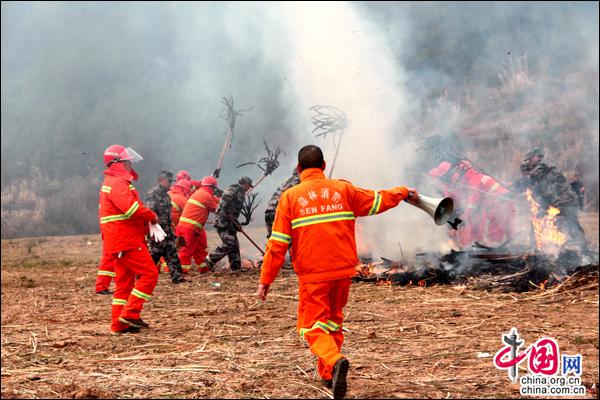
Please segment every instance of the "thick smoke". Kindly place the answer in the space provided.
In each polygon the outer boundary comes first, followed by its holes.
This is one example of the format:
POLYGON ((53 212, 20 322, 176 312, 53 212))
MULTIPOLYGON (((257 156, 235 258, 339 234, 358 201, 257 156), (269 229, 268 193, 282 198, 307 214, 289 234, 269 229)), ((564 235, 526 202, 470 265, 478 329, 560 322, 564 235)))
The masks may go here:
MULTIPOLYGON (((261 201, 254 222, 262 225, 262 212, 274 189, 291 174, 299 147, 310 142, 321 146, 330 165, 334 154, 334 137, 317 138, 311 130, 309 106, 332 105, 346 113, 348 124, 341 139, 340 152, 332 175, 366 188, 381 189, 401 185, 415 186, 425 194, 436 196, 435 187, 420 174, 425 171, 419 138, 435 134, 455 137, 457 146, 488 173, 507 183, 517 178, 522 153, 534 146, 544 147, 548 161, 568 173, 578 170, 587 186, 590 205, 598 209, 598 3, 333 3, 73 3, 2 3, 2 200, 4 236, 6 216, 21 212, 15 191, 33 192, 47 181, 55 187, 89 183, 72 203, 89 202, 89 212, 71 220, 69 209, 35 207, 40 226, 53 214, 53 221, 72 220, 57 233, 95 232, 95 203, 103 149, 114 142, 133 146, 145 159, 136 167, 142 178, 137 186, 142 194, 152 187, 159 169, 188 169, 196 179, 213 172, 225 138, 226 122, 219 117, 222 97, 232 95, 236 110, 252 108, 237 119, 235 136, 222 168, 221 187, 234 182, 242 174, 258 179, 262 172, 252 165, 236 169, 237 165, 264 157, 263 141, 286 152, 279 169, 257 187, 261 201)), ((406 203, 382 216, 363 219, 360 238, 374 254, 394 257, 421 249, 442 248, 446 245, 445 228, 436 227, 426 214, 406 203)), ((61 191, 47 188, 37 196, 68 196, 61 191)), ((47 234, 50 230, 38 229, 31 234, 47 234)), ((27 203, 36 204, 33 193, 27 203)))

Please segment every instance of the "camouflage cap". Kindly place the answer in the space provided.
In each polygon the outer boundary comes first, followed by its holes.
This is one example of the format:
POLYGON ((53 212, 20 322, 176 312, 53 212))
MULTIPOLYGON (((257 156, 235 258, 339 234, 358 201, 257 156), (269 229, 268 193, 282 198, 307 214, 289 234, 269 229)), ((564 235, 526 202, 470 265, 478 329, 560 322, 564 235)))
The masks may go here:
POLYGON ((526 161, 531 159, 532 157, 537 156, 541 159, 544 157, 544 153, 542 152, 540 148, 536 147, 527 152, 524 160, 526 161))
POLYGON ((252 180, 252 179, 246 176, 241 176, 238 182, 240 185, 244 184, 248 184, 251 186, 249 187, 253 187, 252 180))
POLYGON ((173 179, 173 173, 169 171, 165 170, 161 170, 159 174, 158 179, 168 179, 172 181, 173 179))

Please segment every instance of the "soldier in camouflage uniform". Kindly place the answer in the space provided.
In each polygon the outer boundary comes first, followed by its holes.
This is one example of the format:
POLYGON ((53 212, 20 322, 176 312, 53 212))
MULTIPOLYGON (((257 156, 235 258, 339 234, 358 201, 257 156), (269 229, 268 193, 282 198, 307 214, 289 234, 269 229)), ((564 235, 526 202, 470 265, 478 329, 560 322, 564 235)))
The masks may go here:
POLYGON ((561 211, 556 218, 557 228, 568 235, 571 243, 583 250, 587 250, 587 245, 584 232, 578 220, 577 210, 578 204, 577 196, 573 191, 563 174, 555 167, 551 167, 543 162, 543 154, 537 147, 528 152, 520 168, 523 176, 518 183, 518 187, 524 190, 529 187, 534 198, 540 207, 540 215, 538 217, 544 216, 551 205, 561 211))
POLYGON ((216 229, 219 236, 223 243, 206 256, 205 262, 209 269, 214 270, 216 263, 227 255, 229 261, 229 265, 232 272, 236 272, 241 270, 241 259, 237 232, 241 230, 241 224, 237 221, 244 203, 245 193, 253 187, 251 178, 244 176, 239 179, 237 184, 231 185, 225 189, 222 196, 218 207, 215 213, 215 221, 213 225, 216 229))
POLYGON ((288 180, 278 187, 272 196, 269 202, 265 211, 265 219, 266 227, 268 232, 267 239, 271 236, 272 228, 278 203, 281 196, 284 191, 300 183, 300 180, 297 168, 294 168, 292 176, 288 180))
POLYGON ((169 268, 171 279, 174 284, 180 283, 184 281, 181 265, 179 260, 175 243, 175 236, 173 228, 171 208, 172 208, 171 201, 168 191, 173 181, 173 173, 162 170, 158 177, 158 185, 149 191, 145 200, 146 206, 157 214, 161 228, 165 231, 166 235, 165 239, 158 243, 150 238, 149 243, 150 253, 155 264, 159 262, 160 258, 164 258, 169 268))

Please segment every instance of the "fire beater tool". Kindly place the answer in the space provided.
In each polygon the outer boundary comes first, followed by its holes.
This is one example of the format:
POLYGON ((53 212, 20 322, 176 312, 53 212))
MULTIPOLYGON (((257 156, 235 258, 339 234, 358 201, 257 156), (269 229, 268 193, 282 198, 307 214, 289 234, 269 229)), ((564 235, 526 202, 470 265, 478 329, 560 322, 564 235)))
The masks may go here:
POLYGON ((223 147, 218 161, 217 166, 212 175, 216 178, 219 178, 220 172, 222 165, 225 153, 227 150, 227 148, 231 148, 231 143, 233 139, 235 124, 236 117, 242 115, 242 112, 244 112, 252 110, 252 107, 248 109, 244 110, 235 111, 233 107, 233 97, 231 96, 228 98, 224 97, 221 102, 226 106, 226 110, 220 114, 220 117, 224 119, 228 122, 228 129, 226 139, 223 147))
POLYGON ((265 255, 264 251, 250 238, 242 228, 238 221, 233 218, 234 217, 228 216, 231 222, 235 225, 237 230, 241 233, 258 249, 263 256, 265 255))
POLYGON ((252 188, 247 191, 246 194, 250 193, 254 188, 260 184, 265 177, 269 175, 277 169, 279 165, 278 157, 283 152, 279 146, 272 152, 265 140, 263 141, 265 148, 267 152, 267 156, 260 158, 257 163, 249 162, 241 164, 236 167, 237 168, 247 165, 255 165, 263 171, 263 175, 254 183, 252 188))
POLYGON ((338 156, 345 127, 347 126, 346 116, 343 112, 333 106, 321 105, 311 106, 310 109, 317 114, 311 117, 311 121, 315 127, 312 131, 313 133, 317 132, 316 137, 321 136, 326 137, 328 133, 332 133, 334 140, 335 153, 331 165, 328 177, 331 179, 336 160, 338 156), (335 138, 335 134, 339 132, 339 139, 336 147, 335 138))

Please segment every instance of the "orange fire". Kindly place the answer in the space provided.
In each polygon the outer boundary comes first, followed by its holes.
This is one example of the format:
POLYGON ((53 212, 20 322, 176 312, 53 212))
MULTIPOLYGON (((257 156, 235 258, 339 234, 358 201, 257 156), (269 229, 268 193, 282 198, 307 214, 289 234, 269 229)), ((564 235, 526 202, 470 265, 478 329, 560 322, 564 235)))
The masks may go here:
POLYGON ((561 247, 566 241, 566 235, 559 231, 555 224, 557 215, 560 214, 560 210, 554 207, 550 206, 545 215, 539 219, 537 216, 541 206, 533 199, 531 190, 527 189, 526 193, 527 199, 530 205, 531 215, 531 219, 534 229, 537 250, 541 250, 548 249, 548 247, 556 246, 561 247))
POLYGON ((373 273, 374 267, 372 264, 368 263, 363 263, 356 266, 357 275, 361 277, 367 278, 371 276, 373 273))
POLYGON ((420 280, 419 279, 418 284, 421 287, 425 287, 426 285, 426 281, 424 280, 420 280))
POLYGON ((541 290, 544 290, 546 285, 548 281, 549 280, 546 280, 539 285, 541 290))

